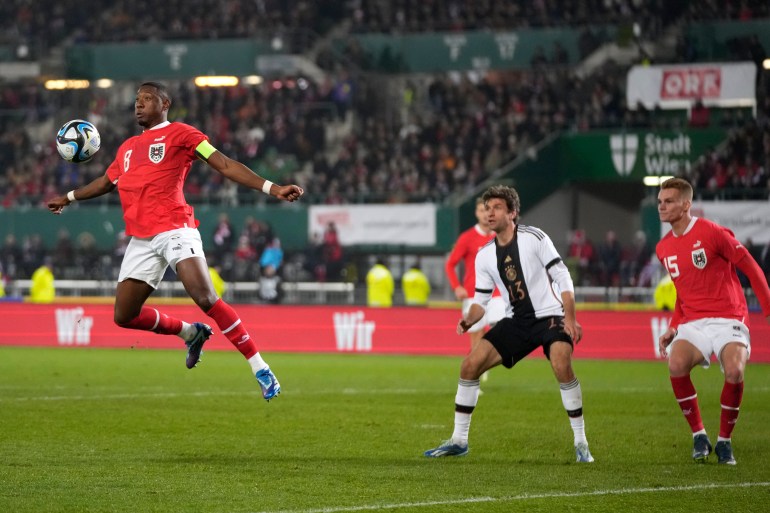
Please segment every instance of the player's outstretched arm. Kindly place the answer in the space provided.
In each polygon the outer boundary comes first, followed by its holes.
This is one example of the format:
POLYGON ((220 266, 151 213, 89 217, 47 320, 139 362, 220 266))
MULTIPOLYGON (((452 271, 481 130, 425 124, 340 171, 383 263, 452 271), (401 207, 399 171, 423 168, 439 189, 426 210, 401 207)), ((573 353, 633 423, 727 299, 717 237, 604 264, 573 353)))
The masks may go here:
POLYGON ((305 191, 297 185, 284 185, 272 184, 268 192, 264 184, 270 184, 267 180, 255 173, 245 165, 224 155, 220 151, 216 151, 207 158, 207 163, 218 172, 227 178, 254 190, 261 190, 281 200, 292 202, 300 198, 305 191))
POLYGON ((60 214, 65 206, 67 206, 75 200, 85 200, 103 195, 115 189, 115 184, 113 184, 106 174, 104 174, 83 187, 74 190, 64 195, 58 196, 51 199, 47 202, 48 209, 55 214, 60 214))

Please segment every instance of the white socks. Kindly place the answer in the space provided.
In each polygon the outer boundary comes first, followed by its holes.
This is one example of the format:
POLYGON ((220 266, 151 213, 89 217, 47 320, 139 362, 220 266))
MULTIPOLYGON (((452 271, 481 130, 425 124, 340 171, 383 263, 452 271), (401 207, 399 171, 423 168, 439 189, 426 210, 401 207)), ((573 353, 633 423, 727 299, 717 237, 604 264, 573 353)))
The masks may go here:
POLYGON ((195 326, 184 321, 180 321, 182 322, 182 328, 177 335, 185 341, 189 341, 196 335, 197 331, 195 326))
POLYGON ((258 351, 255 355, 248 359, 248 363, 250 364, 253 373, 256 374, 260 370, 265 369, 269 367, 265 361, 262 358, 258 351))
POLYGON ((480 387, 479 380, 469 380, 459 379, 455 402, 455 415, 454 430, 452 436, 452 440, 457 443, 463 444, 467 444, 472 413, 478 401, 480 387))
POLYGON ((587 443, 585 432, 585 425, 582 410, 582 393, 579 381, 577 378, 568 383, 560 383, 560 389, 563 405, 568 414, 574 437, 574 444, 587 443))

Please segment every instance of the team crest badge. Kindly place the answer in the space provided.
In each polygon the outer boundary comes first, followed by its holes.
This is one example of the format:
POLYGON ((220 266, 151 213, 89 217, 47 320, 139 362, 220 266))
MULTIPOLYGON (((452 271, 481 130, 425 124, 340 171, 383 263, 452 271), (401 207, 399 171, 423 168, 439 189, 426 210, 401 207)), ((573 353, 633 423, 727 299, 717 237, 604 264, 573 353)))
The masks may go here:
POLYGON ((160 163, 163 159, 165 155, 165 143, 156 143, 158 144, 153 144, 149 146, 149 160, 156 164, 160 163))
POLYGON ((510 281, 515 281, 517 277, 517 271, 515 266, 513 265, 508 265, 510 266, 506 266, 505 270, 506 278, 510 281))
POLYGON ((705 249, 701 248, 692 252, 692 259, 694 266, 700 269, 704 269, 707 264, 707 259, 705 249))

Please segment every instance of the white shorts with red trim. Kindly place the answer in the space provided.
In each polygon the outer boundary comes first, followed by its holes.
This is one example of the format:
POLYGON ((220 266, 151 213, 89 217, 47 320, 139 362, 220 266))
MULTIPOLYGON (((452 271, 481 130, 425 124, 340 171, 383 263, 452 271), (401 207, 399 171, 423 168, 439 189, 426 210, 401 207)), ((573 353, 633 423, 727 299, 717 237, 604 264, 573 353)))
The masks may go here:
POLYGON ((734 319, 724 318, 704 318, 678 325, 677 333, 669 347, 668 351, 669 355, 674 345, 681 340, 687 341, 698 349, 703 355, 703 360, 701 364, 705 369, 710 366, 711 354, 715 355, 721 364, 721 352, 728 343, 736 342, 745 346, 749 355, 751 350, 750 341, 750 336, 748 328, 743 322, 734 319))
POLYGON ((156 289, 160 283, 167 268, 170 264, 175 273, 178 262, 192 257, 205 258, 199 231, 194 228, 180 228, 160 233, 150 238, 144 238, 132 237, 126 249, 119 273, 118 282, 131 278, 145 282, 156 289))

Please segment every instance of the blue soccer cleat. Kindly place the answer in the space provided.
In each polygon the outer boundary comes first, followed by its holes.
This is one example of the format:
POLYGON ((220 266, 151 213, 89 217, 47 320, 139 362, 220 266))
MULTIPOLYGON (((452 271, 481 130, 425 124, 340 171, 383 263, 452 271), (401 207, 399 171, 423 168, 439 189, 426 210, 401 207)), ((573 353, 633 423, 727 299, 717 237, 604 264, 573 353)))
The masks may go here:
POLYGON ((425 451, 424 456, 433 458, 449 456, 463 456, 467 455, 469 451, 469 447, 467 443, 463 444, 455 443, 453 439, 450 439, 443 442, 436 448, 425 451))
POLYGON ((203 345, 213 333, 212 328, 206 324, 197 322, 193 324, 197 328, 197 332, 193 338, 185 343, 188 348, 186 359, 186 365, 188 369, 191 369, 197 365, 201 358, 203 345))
POLYGON ((700 463, 705 463, 707 460, 709 455, 712 451, 712 446, 706 434, 699 434, 693 437, 693 448, 692 457, 695 462, 700 463))
POLYGON ((714 451, 718 458, 718 463, 721 464, 732 465, 736 465, 737 463, 734 457, 732 448, 731 441, 718 441, 714 447, 714 451))
POLYGON ((587 442, 581 442, 575 445, 576 458, 576 462, 581 463, 590 463, 594 462, 594 459, 590 452, 587 442))
POLYGON ((276 377, 269 367, 258 371, 255 376, 260 386, 262 393, 264 399, 268 401, 273 398, 281 392, 281 387, 276 377))

